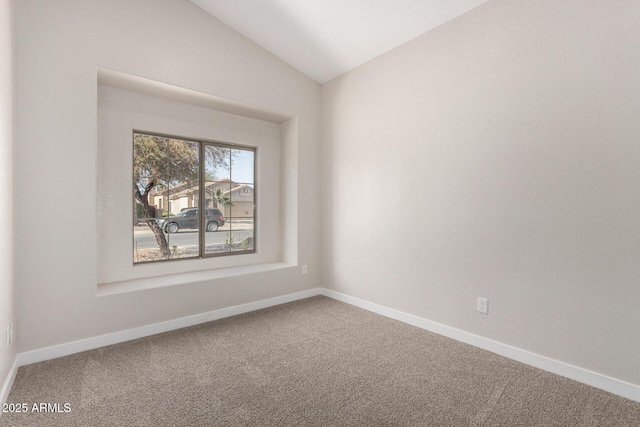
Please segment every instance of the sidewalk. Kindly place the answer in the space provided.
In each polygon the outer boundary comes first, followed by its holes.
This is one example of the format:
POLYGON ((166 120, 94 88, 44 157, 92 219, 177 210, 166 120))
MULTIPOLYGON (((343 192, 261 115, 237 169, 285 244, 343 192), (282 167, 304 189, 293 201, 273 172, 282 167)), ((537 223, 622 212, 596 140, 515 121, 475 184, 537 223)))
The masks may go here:
MULTIPOLYGON (((239 219, 237 220, 232 220, 231 224, 230 221, 225 221, 225 225, 218 228, 217 232, 224 231, 230 231, 233 226, 233 231, 240 230, 250 230, 254 228, 254 224, 253 220, 245 220, 239 219)), ((146 231, 150 233, 152 232, 150 228, 145 224, 143 225, 135 225, 133 228, 134 232, 138 233, 142 233, 146 231)), ((191 231, 195 231, 195 229, 190 229, 191 231)))

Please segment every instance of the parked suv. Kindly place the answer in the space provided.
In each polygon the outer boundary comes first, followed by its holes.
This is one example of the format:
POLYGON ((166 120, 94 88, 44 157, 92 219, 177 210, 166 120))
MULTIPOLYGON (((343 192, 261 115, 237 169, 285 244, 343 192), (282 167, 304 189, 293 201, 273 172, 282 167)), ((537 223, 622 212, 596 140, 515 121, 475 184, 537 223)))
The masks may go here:
MULTIPOLYGON (((195 208, 185 208, 179 213, 173 216, 167 218, 159 223, 164 232, 169 233, 175 233, 180 229, 198 229, 200 224, 199 217, 199 208, 195 208)), ((217 230, 221 226, 225 224, 224 216, 219 209, 213 208, 206 208, 206 231, 212 232, 217 230)))

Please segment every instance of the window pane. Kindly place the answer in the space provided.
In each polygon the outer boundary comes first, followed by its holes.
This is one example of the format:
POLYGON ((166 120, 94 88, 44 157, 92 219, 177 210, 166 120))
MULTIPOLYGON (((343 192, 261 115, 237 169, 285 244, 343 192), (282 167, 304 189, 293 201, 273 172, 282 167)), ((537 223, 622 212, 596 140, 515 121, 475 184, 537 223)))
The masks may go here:
POLYGON ((205 236, 205 243, 204 254, 212 254, 225 252, 225 232, 229 230, 229 226, 221 210, 217 208, 207 208, 207 224, 205 236))
POLYGON ((254 214, 254 190, 252 186, 246 184, 235 186, 232 190, 229 198, 231 203, 228 209, 228 215, 230 219, 247 218, 253 218, 254 214))
POLYGON ((156 220, 161 217, 162 212, 158 205, 162 205, 162 194, 165 189, 161 181, 167 162, 167 141, 152 136, 140 134, 134 134, 134 157, 133 162, 134 196, 134 212, 136 217, 134 221, 134 262, 143 262, 167 259, 168 255, 167 251, 160 251, 159 246, 155 238, 155 233, 162 233, 156 220))
POLYGON ((231 188, 224 191, 220 190, 218 193, 222 195, 223 199, 216 198, 218 205, 218 212, 224 216, 224 225, 219 226, 215 232, 208 232, 205 236, 205 254, 217 254, 251 250, 254 250, 254 191, 253 187, 245 184, 241 185, 237 185, 233 183, 231 188))
POLYGON ((134 194, 136 213, 139 219, 139 212, 145 216, 143 221, 137 220, 134 226, 134 262, 144 262, 198 256, 198 237, 199 223, 196 217, 186 215, 181 211, 190 209, 193 213, 198 204, 199 158, 199 143, 151 135, 134 134, 134 181, 137 185, 134 194))
POLYGON ((231 252, 254 250, 254 218, 245 218, 243 219, 234 219, 230 220, 232 229, 234 231, 231 231, 233 244, 231 246, 231 252))
POLYGON ((252 150, 232 149, 231 152, 231 180, 239 184, 254 184, 254 160, 255 154, 252 150))
POLYGON ((229 148, 216 146, 208 143, 205 147, 205 163, 204 167, 205 173, 205 181, 210 182, 215 182, 230 181, 230 163, 231 151, 229 148))
POLYGON ((253 186, 246 184, 235 186, 231 193, 231 198, 230 215, 229 220, 232 231, 233 240, 235 244, 231 245, 231 252, 238 251, 254 250, 254 190, 253 186))

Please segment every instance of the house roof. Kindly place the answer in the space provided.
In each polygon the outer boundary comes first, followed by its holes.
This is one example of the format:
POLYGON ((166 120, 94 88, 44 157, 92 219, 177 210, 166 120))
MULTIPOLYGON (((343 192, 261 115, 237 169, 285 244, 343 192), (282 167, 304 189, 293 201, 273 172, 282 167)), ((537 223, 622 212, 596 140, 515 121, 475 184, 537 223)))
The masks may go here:
POLYGON ((245 184, 241 184, 234 187, 225 191, 224 193, 227 194, 240 192, 239 191, 244 188, 248 188, 252 190, 250 191, 253 191, 253 187, 250 186, 245 184))
MULTIPOLYGON (((227 188, 223 190, 223 194, 228 194, 237 192, 244 188, 249 188, 254 189, 250 186, 245 184, 238 184, 228 179, 217 181, 210 181, 205 184, 205 188, 210 191, 214 191, 218 188, 222 188, 225 186, 231 186, 231 188, 227 188)), ((168 193, 169 199, 173 200, 188 196, 197 192, 200 186, 196 185, 190 186, 185 188, 185 185, 181 185, 170 189, 168 193)), ((153 191, 151 196, 161 196, 166 195, 167 190, 153 191)))
MULTIPOLYGON (((179 198, 184 196, 198 191, 200 185, 194 185, 191 183, 183 183, 179 185, 169 189, 155 190, 151 192, 151 196, 165 196, 168 194, 171 199, 179 198)), ((214 190, 219 187, 227 185, 234 187, 239 185, 229 179, 225 179, 217 181, 209 181, 205 183, 205 188, 208 190, 214 190)))

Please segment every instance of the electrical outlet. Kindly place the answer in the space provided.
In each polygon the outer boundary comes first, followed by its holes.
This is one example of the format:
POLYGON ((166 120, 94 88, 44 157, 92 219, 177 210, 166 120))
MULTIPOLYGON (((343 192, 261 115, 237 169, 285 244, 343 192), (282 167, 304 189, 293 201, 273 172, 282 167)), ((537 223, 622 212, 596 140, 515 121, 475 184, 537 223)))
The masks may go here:
POLYGON ((12 321, 9 326, 9 338, 8 343, 11 344, 13 343, 14 339, 14 325, 12 321))
POLYGON ((486 298, 478 297, 477 300, 477 311, 486 314, 488 314, 488 299, 486 298))
POLYGON ((305 275, 308 273, 307 265, 302 265, 302 274, 305 275))

